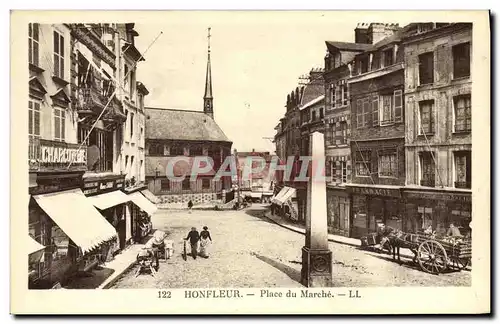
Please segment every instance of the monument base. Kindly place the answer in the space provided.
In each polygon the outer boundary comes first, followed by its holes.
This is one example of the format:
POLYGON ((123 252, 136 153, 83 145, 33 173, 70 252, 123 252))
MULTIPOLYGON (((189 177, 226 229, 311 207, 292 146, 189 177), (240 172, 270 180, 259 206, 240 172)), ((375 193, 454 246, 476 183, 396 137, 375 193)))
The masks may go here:
POLYGON ((332 284, 332 252, 329 250, 319 249, 311 249, 304 246, 302 249, 302 261, 301 282, 304 286, 313 288, 318 287, 330 287, 332 284))

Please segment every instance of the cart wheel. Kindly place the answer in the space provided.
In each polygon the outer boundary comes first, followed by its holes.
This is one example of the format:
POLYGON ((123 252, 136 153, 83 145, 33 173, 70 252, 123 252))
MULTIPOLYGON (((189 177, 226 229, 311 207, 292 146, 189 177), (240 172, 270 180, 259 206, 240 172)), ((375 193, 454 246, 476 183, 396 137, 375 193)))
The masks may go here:
POLYGON ((438 274, 443 272, 446 270, 448 261, 447 254, 445 250, 441 244, 435 241, 431 240, 427 240, 420 244, 418 251, 418 261, 422 270, 423 270, 429 273, 438 274))

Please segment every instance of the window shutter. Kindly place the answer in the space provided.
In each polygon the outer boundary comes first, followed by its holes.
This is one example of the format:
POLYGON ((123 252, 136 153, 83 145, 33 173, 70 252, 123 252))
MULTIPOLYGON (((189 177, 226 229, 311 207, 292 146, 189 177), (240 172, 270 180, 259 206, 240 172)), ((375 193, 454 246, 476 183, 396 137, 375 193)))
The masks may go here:
POLYGON ((397 90, 395 91, 394 92, 394 110, 395 122, 401 122, 403 121, 403 117, 402 96, 402 90, 397 90))
POLYGON ((369 98, 365 98, 363 102, 364 120, 364 126, 368 126, 369 124, 369 116, 368 118, 370 111, 370 103, 369 98))
POLYGON ((379 100, 378 96, 373 96, 372 99, 372 120, 373 126, 378 126, 379 124, 379 100))
POLYGON ((357 102, 356 108, 357 120, 357 126, 355 127, 359 128, 363 127, 363 111, 362 100, 358 99, 357 102))

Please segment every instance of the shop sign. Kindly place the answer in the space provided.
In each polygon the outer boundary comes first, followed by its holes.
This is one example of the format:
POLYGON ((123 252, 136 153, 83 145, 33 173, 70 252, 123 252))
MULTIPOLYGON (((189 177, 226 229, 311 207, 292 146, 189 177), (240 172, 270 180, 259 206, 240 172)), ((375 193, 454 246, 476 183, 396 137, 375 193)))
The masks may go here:
POLYGON ((107 192, 113 189, 118 189, 123 187, 124 180, 123 179, 119 179, 111 180, 107 180, 97 181, 95 180, 83 183, 83 190, 84 194, 88 195, 91 194, 96 194, 100 193, 107 192))
POLYGON ((380 196, 385 196, 401 198, 401 194, 399 189, 375 188, 361 187, 350 187, 352 193, 359 194, 367 195, 380 196))
POLYGON ((30 142, 29 155, 30 163, 34 166, 30 169, 47 170, 64 169, 68 171, 81 170, 87 170, 87 147, 83 145, 62 142, 39 139, 39 140, 30 142))
POLYGON ((437 200, 452 201, 468 203, 472 202, 472 195, 467 195, 451 193, 429 192, 405 192, 405 196, 409 199, 422 199, 437 200))
POLYGON ((103 190, 110 189, 114 187, 114 181, 110 181, 105 183, 100 183, 99 188, 99 189, 103 190))

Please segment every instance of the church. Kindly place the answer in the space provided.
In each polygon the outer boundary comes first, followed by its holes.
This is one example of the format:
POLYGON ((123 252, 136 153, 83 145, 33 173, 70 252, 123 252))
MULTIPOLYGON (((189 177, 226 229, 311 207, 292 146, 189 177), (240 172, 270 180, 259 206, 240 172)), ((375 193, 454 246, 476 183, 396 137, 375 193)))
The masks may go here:
POLYGON ((213 102, 210 51, 210 28, 208 28, 208 53, 203 110, 185 110, 162 108, 145 108, 146 122, 145 138, 146 159, 145 172, 148 189, 155 194, 158 204, 184 204, 191 200, 194 204, 205 203, 222 198, 222 191, 231 189, 231 176, 218 178, 215 175, 226 158, 231 155, 232 142, 226 136, 215 120, 213 102), (194 158, 201 156, 209 157, 212 164, 210 171, 204 172, 193 180, 190 176, 194 158), (172 179, 172 175, 177 178, 185 175, 183 180, 172 179), (183 157, 182 161, 172 163, 173 159, 177 159, 183 157), (174 166, 171 172, 167 168, 169 164, 174 166), (166 174, 170 172, 174 174, 166 174))

